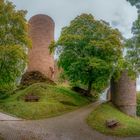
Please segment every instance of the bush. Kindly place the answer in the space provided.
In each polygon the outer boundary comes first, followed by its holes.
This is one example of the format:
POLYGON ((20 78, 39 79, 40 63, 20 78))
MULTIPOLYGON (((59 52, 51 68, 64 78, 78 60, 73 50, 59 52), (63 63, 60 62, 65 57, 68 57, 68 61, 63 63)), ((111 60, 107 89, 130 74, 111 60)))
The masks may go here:
POLYGON ((71 88, 73 89, 72 90, 76 92, 80 95, 84 97, 85 97, 91 101, 97 101, 99 98, 99 93, 92 91, 90 95, 88 92, 88 91, 80 87, 76 86, 75 86, 71 88))
POLYGON ((14 91, 16 87, 14 83, 10 83, 12 84, 4 84, 0 85, 0 98, 1 100, 4 99, 8 98, 13 92, 14 91))
POLYGON ((89 96, 88 93, 88 91, 79 87, 72 87, 72 90, 78 93, 83 96, 87 96, 85 97, 89 96))

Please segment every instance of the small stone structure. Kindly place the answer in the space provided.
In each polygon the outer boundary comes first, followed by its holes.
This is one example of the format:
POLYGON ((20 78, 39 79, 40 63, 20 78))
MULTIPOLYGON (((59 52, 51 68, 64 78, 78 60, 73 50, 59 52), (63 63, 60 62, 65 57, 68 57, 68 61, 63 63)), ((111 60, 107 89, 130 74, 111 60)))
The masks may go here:
POLYGON ((109 128, 114 128, 118 126, 119 124, 120 123, 116 120, 112 119, 110 120, 106 120, 106 126, 109 128))
POLYGON ((46 76, 40 72, 38 71, 32 71, 30 72, 25 72, 22 77, 21 81, 21 85, 24 86, 28 86, 34 84, 34 83, 43 82, 47 83, 51 85, 55 85, 55 82, 52 80, 48 78, 46 77, 48 76, 46 76))
POLYGON ((133 80, 129 77, 127 72, 125 71, 123 71, 121 76, 119 80, 118 81, 114 81, 112 78, 111 85, 111 99, 113 103, 114 104, 123 112, 128 115, 132 116, 136 116, 136 80, 133 80))
POLYGON ((110 87, 107 91, 107 101, 111 101, 111 96, 110 87))
POLYGON ((57 63, 59 62, 56 60, 54 62, 54 69, 55 71, 54 76, 54 80, 55 82, 59 82, 60 78, 60 74, 62 70, 60 69, 62 68, 59 68, 57 63))
POLYGON ((29 21, 29 35, 32 41, 32 47, 33 48, 29 49, 28 58, 29 56, 29 63, 27 68, 27 72, 35 71, 39 71, 40 72, 46 76, 50 79, 53 80, 54 78, 54 58, 52 54, 50 54, 49 49, 50 42, 54 40, 54 32, 55 24, 51 17, 50 17, 46 15, 40 14, 32 17, 29 21))
POLYGON ((38 102, 40 98, 40 97, 33 95, 26 95, 24 100, 26 101, 24 102, 38 102))

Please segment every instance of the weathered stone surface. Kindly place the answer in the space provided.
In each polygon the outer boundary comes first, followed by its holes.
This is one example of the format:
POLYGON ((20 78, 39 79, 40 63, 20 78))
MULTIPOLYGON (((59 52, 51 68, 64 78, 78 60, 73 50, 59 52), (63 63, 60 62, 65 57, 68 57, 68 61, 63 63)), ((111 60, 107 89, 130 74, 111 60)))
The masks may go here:
POLYGON ((45 75, 49 78, 53 80, 54 78, 54 59, 53 55, 51 55, 48 48, 52 40, 53 42, 54 38, 54 29, 55 25, 54 22, 49 16, 40 14, 39 15, 33 16, 29 21, 29 35, 32 41, 32 47, 29 51, 29 55, 28 53, 29 58, 29 62, 27 70, 27 72, 34 71, 38 71, 45 75))
POLYGON ((136 116, 136 80, 132 80, 128 75, 126 71, 124 72, 123 72, 119 80, 117 81, 116 81, 112 79, 111 84, 111 99, 113 103, 114 104, 123 112, 131 116, 136 116))
POLYGON ((110 87, 107 91, 107 101, 110 101, 111 100, 111 96, 110 87))
POLYGON ((29 71, 31 72, 27 72, 23 74, 21 81, 21 85, 24 86, 28 86, 34 84, 34 83, 45 82, 52 85, 55 85, 54 81, 51 80, 45 76, 45 75, 38 71, 29 71))
POLYGON ((62 71, 62 69, 58 67, 58 64, 56 63, 58 63, 56 59, 54 62, 54 72, 55 70, 54 76, 54 80, 55 82, 59 82, 60 78, 60 74, 62 71))

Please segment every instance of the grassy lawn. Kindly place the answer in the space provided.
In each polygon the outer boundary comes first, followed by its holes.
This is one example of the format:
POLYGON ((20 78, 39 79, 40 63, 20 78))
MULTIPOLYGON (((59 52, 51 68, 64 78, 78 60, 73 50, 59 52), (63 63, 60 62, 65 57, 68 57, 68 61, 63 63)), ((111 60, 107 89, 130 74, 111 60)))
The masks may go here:
POLYGON ((2 136, 1 138, 1 133, 0 135, 0 140, 3 140, 2 136))
POLYGON ((137 95, 137 115, 140 116, 140 92, 138 92, 137 95))
POLYGON ((43 83, 36 83, 22 90, 17 91, 12 95, 4 100, 1 100, 0 103, 0 110, 1 112, 5 112, 21 118, 28 119, 41 119, 54 116, 59 115, 72 110, 89 103, 89 101, 85 98, 65 87, 54 86, 43 83), (25 102, 24 99, 25 95, 31 94, 31 93, 40 97, 40 98, 39 102, 25 102))
POLYGON ((87 120, 88 124, 93 128, 98 131, 107 135, 112 135, 124 137, 129 136, 140 136, 140 119, 138 118, 133 118, 128 116, 121 112, 117 109, 110 103, 104 103, 95 109, 89 116, 87 120), (113 129, 110 129, 106 127, 105 122, 109 119, 115 119, 119 121, 119 126, 113 129))

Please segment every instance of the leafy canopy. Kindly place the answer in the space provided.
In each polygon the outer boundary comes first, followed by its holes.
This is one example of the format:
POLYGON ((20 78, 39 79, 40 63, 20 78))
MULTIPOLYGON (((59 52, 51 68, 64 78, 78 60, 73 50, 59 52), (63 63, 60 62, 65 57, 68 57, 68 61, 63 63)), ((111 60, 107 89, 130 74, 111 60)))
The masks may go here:
POLYGON ((59 59, 59 63, 58 61, 59 66, 63 68, 63 74, 72 82, 79 82, 85 85, 87 85, 89 90, 92 88, 97 91, 100 91, 104 89, 107 85, 109 80, 112 75, 115 68, 117 64, 118 59, 122 56, 122 51, 121 36, 119 31, 111 28, 107 23, 103 21, 99 21, 95 20, 93 16, 90 14, 82 14, 74 19, 70 24, 69 26, 63 28, 59 39, 56 43, 55 45, 59 51, 60 54, 59 59))
POLYGON ((26 60, 27 60, 25 51, 27 46, 30 46, 30 41, 28 37, 28 33, 27 32, 28 26, 26 23, 25 14, 26 16, 26 11, 20 10, 16 10, 14 5, 10 2, 4 0, 0 0, 0 89, 4 89, 7 88, 15 83, 18 77, 20 76, 24 69, 26 64, 26 60))
MULTIPOLYGON (((136 74, 137 77, 140 73, 140 14, 138 14, 138 18, 137 19, 133 24, 132 29, 133 37, 127 40, 126 43, 127 53, 126 57, 126 61, 128 65, 128 67, 132 72, 136 74)), ((140 0, 127 0, 133 5, 137 5, 135 6, 139 9, 137 10, 140 10, 140 7, 138 7, 140 2, 140 0)))
POLYGON ((140 0, 128 0, 126 1, 130 2, 131 5, 136 7, 138 11, 137 11, 139 15, 140 13, 140 0))
POLYGON ((139 2, 140 4, 140 0, 126 0, 131 3, 130 4, 133 6, 138 4, 139 2))

